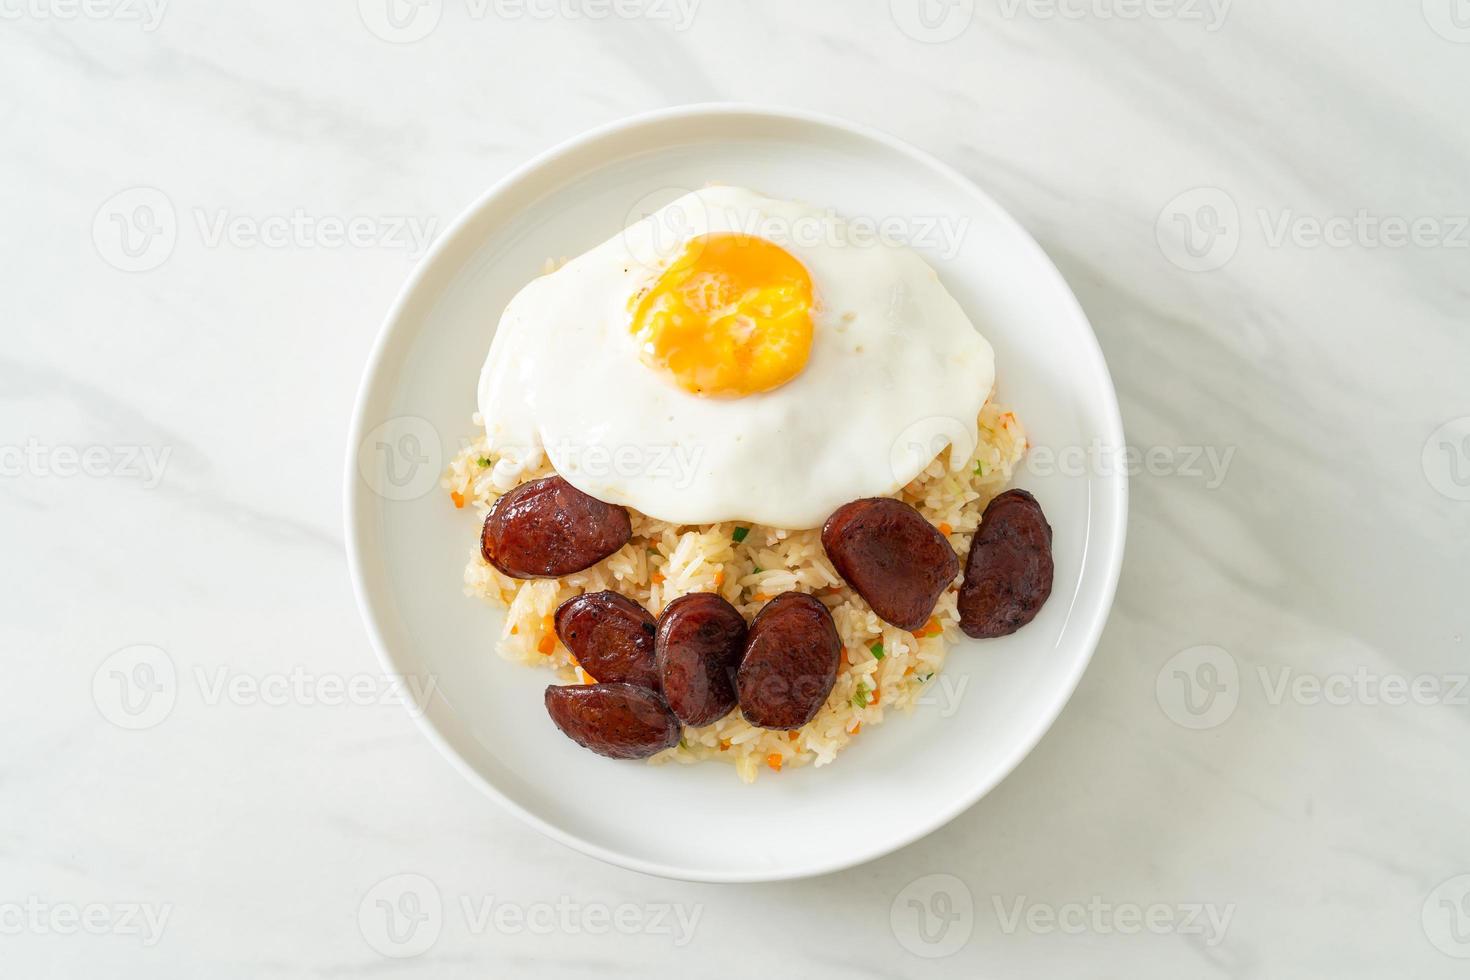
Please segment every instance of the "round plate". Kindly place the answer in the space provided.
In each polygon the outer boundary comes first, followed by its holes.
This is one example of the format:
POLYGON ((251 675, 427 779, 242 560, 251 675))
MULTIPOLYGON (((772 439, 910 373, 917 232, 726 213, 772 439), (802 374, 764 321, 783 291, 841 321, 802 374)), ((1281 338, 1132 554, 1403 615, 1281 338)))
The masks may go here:
POLYGON ((351 573, 369 633, 386 666, 430 692, 417 715, 428 737, 473 781, 540 831, 598 858, 644 872, 705 882, 777 880, 825 873, 878 857, 935 830, 974 803, 1016 766, 1059 714, 1093 653, 1114 594, 1126 531, 1126 478, 1103 451, 1124 445, 1115 393, 1090 325, 1058 272, 1024 229, 962 175, 912 147, 862 127, 805 113, 716 104, 661 111, 604 127, 546 153, 503 180, 464 214, 416 269, 389 315, 371 356, 355 410, 346 479, 346 526, 351 573), (478 525, 469 511, 457 511, 437 484, 444 465, 472 434, 477 377, 503 305, 553 257, 575 256, 684 192, 712 182, 736 184, 884 225, 921 252, 997 351, 998 397, 1016 410, 1034 449, 1013 482, 1035 493, 1053 525, 1056 573, 1053 595, 1036 620, 1009 638, 957 644, 921 706, 865 731, 831 765, 762 773, 755 785, 742 784, 729 765, 660 766, 607 760, 578 747, 554 728, 541 705, 550 674, 503 660, 493 650, 504 616, 462 593, 462 568, 478 546, 478 525))

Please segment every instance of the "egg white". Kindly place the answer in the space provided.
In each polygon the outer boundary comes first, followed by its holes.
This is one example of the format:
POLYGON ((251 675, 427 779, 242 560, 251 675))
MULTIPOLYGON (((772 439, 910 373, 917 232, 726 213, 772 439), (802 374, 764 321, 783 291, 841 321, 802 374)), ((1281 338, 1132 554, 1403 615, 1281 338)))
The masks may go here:
POLYGON ((816 528, 841 505, 858 498, 896 493, 953 442, 952 465, 963 465, 976 441, 976 419, 994 384, 994 352, 925 262, 909 248, 847 237, 841 220, 808 205, 768 198, 739 187, 711 187, 685 196, 523 288, 505 307, 479 383, 479 406, 492 449, 505 457, 496 478, 512 482, 518 468, 545 453, 558 472, 581 491, 668 522, 692 524, 737 520, 790 529, 816 528), (631 324, 630 300, 650 285, 691 236, 724 231, 763 234, 795 256, 811 274, 816 299, 811 357, 800 375, 773 391, 736 399, 703 398, 684 391, 665 375, 641 363, 631 324))

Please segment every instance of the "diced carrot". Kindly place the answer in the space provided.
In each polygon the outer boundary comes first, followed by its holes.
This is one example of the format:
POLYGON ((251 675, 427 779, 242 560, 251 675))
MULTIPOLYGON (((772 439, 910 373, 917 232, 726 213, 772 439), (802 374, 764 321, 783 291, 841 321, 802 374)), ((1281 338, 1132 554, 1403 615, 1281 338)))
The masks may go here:
POLYGON ((772 753, 767 756, 767 764, 773 771, 780 772, 782 767, 782 756, 778 753, 772 753))
POLYGON ((772 595, 764 593, 757 593, 752 597, 754 601, 761 602, 767 602, 774 598, 772 595))
POLYGON ((876 687, 871 691, 868 703, 869 708, 879 703, 880 695, 880 689, 876 687))
POLYGON ((662 573, 656 572, 651 575, 651 582, 654 584, 660 584, 665 581, 665 577, 662 573))
POLYGON ((554 651, 556 639, 553 635, 548 634, 543 636, 538 643, 537 648, 538 652, 544 655, 549 655, 554 651))
POLYGON ((584 684, 590 684, 595 682, 593 678, 584 670, 578 667, 576 671, 579 681, 584 684))
POLYGON ((794 730, 788 733, 788 739, 792 741, 796 741, 799 736, 799 732, 794 730))
POLYGON ((859 734, 863 725, 860 721, 855 723, 854 727, 851 729, 849 729, 849 734, 854 735, 859 734))
POLYGON ((723 570, 716 572, 715 581, 716 588, 722 587, 725 580, 725 574, 723 570))
POLYGON ((511 635, 518 635, 518 626, 512 625, 510 632, 511 635))
POLYGON ((720 751, 726 751, 730 748, 731 744, 730 740, 724 739, 719 739, 719 747, 720 751))
POLYGON ((942 522, 938 525, 938 529, 943 535, 948 536, 953 533, 953 528, 948 522, 942 522))
POLYGON ((451 498, 456 508, 462 509, 465 505, 465 497, 457 491, 451 491, 451 498))

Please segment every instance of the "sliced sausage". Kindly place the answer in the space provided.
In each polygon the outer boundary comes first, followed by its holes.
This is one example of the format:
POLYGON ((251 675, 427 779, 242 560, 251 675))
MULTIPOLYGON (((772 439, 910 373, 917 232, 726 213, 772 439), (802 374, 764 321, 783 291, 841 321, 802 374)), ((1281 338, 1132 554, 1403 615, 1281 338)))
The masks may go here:
POLYGON ((658 691, 658 676, 654 666, 655 619, 639 604, 614 591, 601 591, 573 597, 560 604, 554 615, 554 627, 557 635, 577 659, 578 664, 599 683, 630 683, 658 691))
POLYGON ((918 631, 929 619, 939 597, 960 572, 959 560, 943 534, 910 505, 892 498, 866 498, 842 506, 828 520, 822 530, 821 542, 836 571, 857 591, 879 617, 902 630, 918 631))
POLYGON ((656 644, 656 664, 662 692, 672 711, 686 725, 697 727, 713 724, 734 708, 737 702, 735 678, 744 650, 747 628, 743 616, 725 599, 713 593, 695 593, 675 599, 664 611, 659 620, 656 644))
POLYGON ((575 686, 547 686, 543 700, 551 719, 562 732, 580 745, 604 756, 617 759, 643 759, 678 744, 681 730, 677 719, 657 693, 631 684, 613 683, 575 686))
POLYGON ((972 638, 989 638, 1009 635, 1033 620, 1051 593, 1054 570, 1051 528, 1034 496, 1024 490, 1012 489, 995 497, 986 508, 971 546, 958 599, 961 629, 972 638))
POLYGON ((747 721, 758 727, 789 730, 800 728, 814 717, 832 690, 840 664, 841 644, 834 621, 823 603, 809 595, 786 591, 766 604, 751 623, 737 677, 739 705, 747 721))
POLYGON ((588 568, 620 549, 631 538, 631 522, 626 509, 601 502, 573 487, 560 477, 550 477, 518 486, 498 499, 487 514, 481 537, 481 552, 486 561, 508 576, 517 578, 560 577, 588 568))

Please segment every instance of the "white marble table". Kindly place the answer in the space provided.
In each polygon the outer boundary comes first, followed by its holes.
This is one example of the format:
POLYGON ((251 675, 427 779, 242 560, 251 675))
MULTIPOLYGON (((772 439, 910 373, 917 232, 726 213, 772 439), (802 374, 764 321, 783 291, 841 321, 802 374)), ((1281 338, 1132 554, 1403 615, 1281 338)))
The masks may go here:
POLYGON ((0 311, 0 531, 3 537, 0 973, 7 977, 524 976, 700 976, 1463 977, 1470 970, 1467 541, 1470 524, 1470 277, 1469 5, 1462 0, 1360 4, 1209 0, 762 0, 422 0, 390 17, 381 0, 316 4, 118 0, 0 1, 0 254, 5 272, 0 311), (423 242, 507 169, 584 128, 656 106, 722 98, 796 104, 871 123, 925 147, 987 186, 1048 248, 1091 315, 1113 371, 1137 462, 1129 548, 1116 608, 1092 667, 1056 728, 1003 786, 942 831, 879 862, 817 880, 760 887, 692 886, 610 868, 536 835, 457 776, 373 680, 378 671, 347 586, 339 501, 347 416, 371 339, 423 242))

